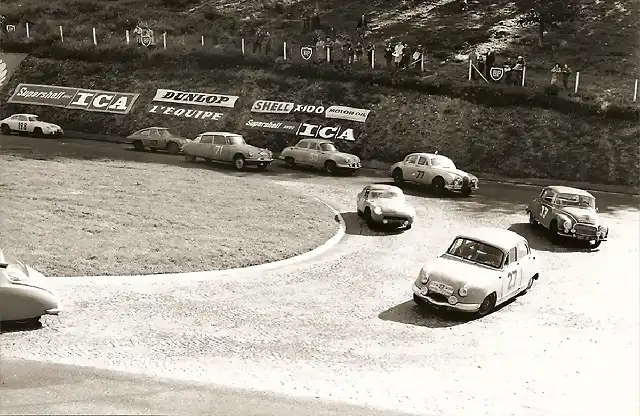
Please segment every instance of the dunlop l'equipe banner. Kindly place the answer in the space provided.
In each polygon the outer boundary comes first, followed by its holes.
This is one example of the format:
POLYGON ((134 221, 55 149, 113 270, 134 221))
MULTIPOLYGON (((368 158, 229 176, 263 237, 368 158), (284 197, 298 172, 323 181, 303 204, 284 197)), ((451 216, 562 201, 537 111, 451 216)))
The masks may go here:
POLYGON ((51 106, 72 109, 77 109, 96 112, 105 112, 119 114, 128 114, 139 96, 138 94, 82 89, 76 88, 45 85, 29 84, 19 84, 16 88, 12 96, 9 98, 8 103, 17 104, 38 105, 51 106))
POLYGON ((8 84, 11 77, 24 59, 28 55, 24 54, 12 54, 0 53, 0 91, 8 84))
POLYGON ((154 102, 166 102, 174 104, 206 106, 213 106, 233 108, 239 97, 235 96, 217 94, 205 93, 187 92, 165 89, 157 89, 156 93, 153 99, 154 102))

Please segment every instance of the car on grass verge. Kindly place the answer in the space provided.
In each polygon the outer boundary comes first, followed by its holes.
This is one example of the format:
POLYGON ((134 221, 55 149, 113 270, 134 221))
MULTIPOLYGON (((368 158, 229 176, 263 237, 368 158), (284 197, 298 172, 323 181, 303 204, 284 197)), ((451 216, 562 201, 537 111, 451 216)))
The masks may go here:
POLYGON ((62 136, 64 133, 63 129, 59 126, 55 124, 41 121, 37 115, 33 114, 15 114, 0 121, 0 131, 5 135, 9 135, 12 133, 16 132, 20 134, 26 133, 31 134, 36 137, 53 136, 62 136))
POLYGON ((407 230, 411 228, 414 221, 416 213, 414 207, 408 203, 404 194, 400 188, 390 185, 378 184, 366 185, 357 196, 357 211, 358 215, 364 217, 369 227, 379 226, 402 227, 407 230))
POLYGON ((393 178, 396 184, 400 184, 407 182, 430 186, 436 193, 443 193, 447 191, 461 192, 464 195, 469 195, 479 188, 479 182, 477 177, 464 171, 457 169, 453 161, 447 157, 440 155, 437 153, 414 153, 407 155, 403 161, 398 162, 391 166, 388 175, 393 178))
POLYGON ((143 151, 147 148, 154 152, 158 150, 165 150, 171 154, 178 154, 181 150, 183 145, 187 143, 189 139, 181 137, 170 131, 170 129, 162 127, 149 127, 137 131, 127 137, 125 143, 134 145, 135 150, 143 151))
POLYGON ((292 168, 296 166, 305 166, 323 170, 327 173, 334 174, 345 171, 353 175, 361 166, 360 159, 356 156, 352 154, 341 152, 337 149, 334 143, 328 140, 320 139, 302 139, 294 146, 287 147, 280 153, 280 159, 284 160, 287 166, 292 168))
POLYGON ((532 226, 540 225, 549 230, 550 238, 557 242, 564 238, 568 238, 580 240, 587 242, 591 248, 598 248, 603 241, 607 241, 609 230, 600 220, 597 210, 595 197, 587 191, 575 188, 563 186, 549 186, 544 188, 538 196, 526 207, 526 211, 529 216, 529 221, 532 226))
POLYGON ((26 265, 13 256, 0 250, 0 321, 4 322, 31 323, 37 323, 43 314, 56 315, 61 312, 61 302, 50 280, 37 271, 26 265))
POLYGON ((190 141, 183 146, 182 150, 188 162, 194 162, 198 158, 202 158, 209 162, 214 161, 218 162, 233 163, 237 170, 243 170, 248 166, 255 166, 261 170, 265 170, 273 160, 273 155, 271 151, 267 149, 257 147, 247 144, 243 136, 238 134, 226 132, 204 132, 197 136, 194 140, 190 141))
POLYGON ((435 260, 424 265, 413 285, 413 299, 417 304, 465 312, 475 313, 481 317, 491 313, 499 305, 518 295, 526 293, 539 278, 540 272, 535 255, 525 238, 512 231, 496 228, 475 228, 457 235, 446 252, 435 260))

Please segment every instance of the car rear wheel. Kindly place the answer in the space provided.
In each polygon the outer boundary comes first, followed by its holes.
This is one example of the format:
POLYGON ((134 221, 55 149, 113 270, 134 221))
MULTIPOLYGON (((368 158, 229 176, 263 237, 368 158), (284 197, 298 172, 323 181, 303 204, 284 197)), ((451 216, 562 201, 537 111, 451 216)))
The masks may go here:
POLYGON ((167 144, 167 152, 170 154, 174 155, 179 153, 180 149, 177 143, 171 142, 167 144))
POLYGON ((245 166, 245 160, 244 156, 240 155, 236 155, 233 160, 235 168, 238 170, 244 170, 245 166))
POLYGON ((445 190, 445 182, 443 178, 439 176, 435 178, 434 178, 431 185, 432 186, 432 190, 437 194, 443 194, 445 190))
POLYGON ((33 136, 38 138, 42 138, 44 135, 43 130, 40 128, 35 128, 33 132, 33 136))
POLYGON ((337 170, 337 166, 335 162, 330 160, 326 162, 325 161, 324 168, 326 173, 331 174, 335 174, 337 170))
POLYGON ((402 184, 404 181, 403 173, 401 169, 400 168, 396 168, 393 172, 392 175, 393 179, 396 184, 402 184))
POLYGON ((145 147, 142 141, 137 140, 133 142, 134 149, 138 151, 144 151, 145 147))
POLYGON ((496 293, 492 293, 486 297, 483 301, 477 313, 478 316, 482 317, 487 315, 492 312, 495 308, 497 299, 496 293))
POLYGON ((10 135, 11 133, 11 128, 6 124, 2 124, 0 127, 0 129, 3 135, 10 135))
POLYGON ((295 159, 292 157, 285 157, 285 163, 287 167, 292 168, 296 166, 295 159))

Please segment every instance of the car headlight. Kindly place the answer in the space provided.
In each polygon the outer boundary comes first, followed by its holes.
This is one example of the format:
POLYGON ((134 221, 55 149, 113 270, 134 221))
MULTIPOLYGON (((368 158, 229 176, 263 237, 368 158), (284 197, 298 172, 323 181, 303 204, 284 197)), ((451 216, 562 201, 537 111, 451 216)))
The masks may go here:
POLYGON ((379 207, 375 207, 373 211, 374 211, 375 214, 380 215, 382 214, 382 209, 379 207))
POLYGON ((254 157, 254 153, 252 152, 248 152, 248 157, 250 158, 254 157))
POLYGON ((459 290, 458 293, 461 297, 463 297, 467 296, 468 292, 468 291, 466 286, 462 286, 459 290))
POLYGON ((351 163, 351 159, 349 158, 344 158, 344 162, 347 163, 351 163))
POLYGON ((566 219, 563 225, 564 230, 565 232, 569 232, 572 226, 572 223, 570 219, 566 219))
POLYGON ((455 183, 453 184, 460 184, 462 182, 462 178, 458 176, 456 177, 455 177, 453 182, 455 183))
POLYGON ((424 268, 423 267, 420 271, 418 279, 423 285, 426 285, 428 282, 429 276, 427 270, 424 268))

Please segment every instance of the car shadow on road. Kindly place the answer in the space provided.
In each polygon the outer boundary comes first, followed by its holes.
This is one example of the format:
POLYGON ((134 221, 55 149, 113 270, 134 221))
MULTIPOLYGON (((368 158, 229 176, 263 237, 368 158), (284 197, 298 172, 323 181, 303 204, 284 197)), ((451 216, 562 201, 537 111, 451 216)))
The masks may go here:
POLYGON ((446 328, 461 325, 475 320, 472 315, 443 310, 439 310, 425 306, 420 306, 411 300, 405 302, 387 309, 379 314, 378 318, 385 321, 390 321, 404 324, 434 328, 446 328))
POLYGON ((579 240, 567 238, 556 244, 550 241, 548 232, 543 226, 533 226, 527 222, 525 223, 515 223, 508 227, 508 230, 512 231, 527 239, 531 248, 538 251, 543 251, 556 253, 587 252, 598 252, 599 249, 590 249, 585 242, 579 240))
POLYGON ((395 186, 401 189, 405 195, 426 198, 449 199, 459 199, 468 200, 474 196, 466 196, 459 193, 447 191, 441 194, 434 193, 430 188, 410 183, 397 184, 392 180, 388 180, 384 181, 382 180, 373 182, 373 184, 382 185, 390 185, 395 186))
POLYGON ((401 228, 395 228, 379 226, 373 229, 369 227, 364 219, 358 216, 357 212, 342 212, 341 215, 344 220, 345 226, 345 233, 349 235, 370 236, 374 237, 394 235, 402 234, 405 230, 401 228))
POLYGON ((22 332, 26 332, 31 331, 42 329, 43 327, 42 323, 39 321, 22 323, 14 321, 2 321, 0 324, 0 333, 22 332))

